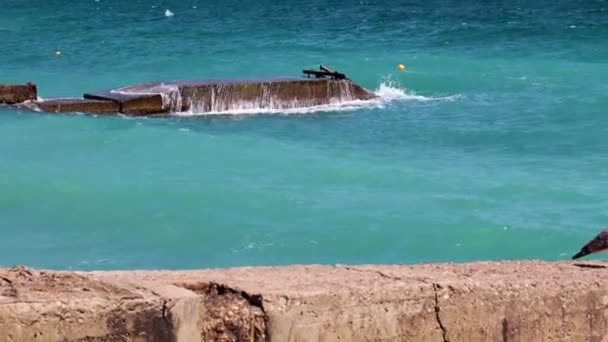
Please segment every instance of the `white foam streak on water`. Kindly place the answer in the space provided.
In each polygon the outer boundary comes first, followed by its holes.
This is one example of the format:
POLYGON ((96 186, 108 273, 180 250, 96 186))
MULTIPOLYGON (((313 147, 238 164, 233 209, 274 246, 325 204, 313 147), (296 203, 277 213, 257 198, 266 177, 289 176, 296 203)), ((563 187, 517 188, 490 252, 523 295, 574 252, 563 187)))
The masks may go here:
POLYGON ((273 114, 281 114, 285 115, 292 114, 306 114, 320 112, 329 112, 352 111, 362 109, 368 109, 383 108, 393 102, 412 101, 453 101, 461 97, 458 95, 443 97, 428 97, 409 93, 404 89, 401 88, 393 82, 388 81, 381 83, 374 93, 379 97, 371 100, 361 100, 347 101, 323 105, 282 109, 262 108, 252 108, 251 103, 244 103, 242 107, 224 111, 197 112, 196 110, 187 112, 174 113, 174 115, 183 116, 223 115, 273 114))

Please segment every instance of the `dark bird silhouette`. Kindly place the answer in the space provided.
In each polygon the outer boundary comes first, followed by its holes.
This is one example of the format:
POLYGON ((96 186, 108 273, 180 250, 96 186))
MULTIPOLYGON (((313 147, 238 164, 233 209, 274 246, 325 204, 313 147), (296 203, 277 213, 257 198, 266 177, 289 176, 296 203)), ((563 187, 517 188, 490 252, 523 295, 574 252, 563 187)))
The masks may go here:
POLYGON ((597 253, 608 252, 608 228, 606 228, 595 237, 582 247, 579 252, 572 256, 572 260, 577 259, 590 254, 597 253))

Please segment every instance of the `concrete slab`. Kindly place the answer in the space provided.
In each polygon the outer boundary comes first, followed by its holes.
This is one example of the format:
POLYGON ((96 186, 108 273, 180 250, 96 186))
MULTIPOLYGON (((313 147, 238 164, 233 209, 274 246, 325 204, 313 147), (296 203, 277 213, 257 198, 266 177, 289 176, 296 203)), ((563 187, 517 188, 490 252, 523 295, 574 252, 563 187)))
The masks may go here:
POLYGON ((106 101, 112 101, 118 104, 119 108, 118 112, 128 115, 138 116, 143 115, 160 114, 168 112, 168 108, 165 108, 162 95, 158 93, 134 94, 112 91, 104 91, 102 92, 86 93, 82 96, 86 99, 106 101))
POLYGON ((106 113, 119 113, 120 109, 119 103, 113 101, 109 101, 75 98, 52 98, 41 101, 34 101, 30 104, 36 107, 40 110, 47 112, 68 112, 91 113, 101 114, 106 113))

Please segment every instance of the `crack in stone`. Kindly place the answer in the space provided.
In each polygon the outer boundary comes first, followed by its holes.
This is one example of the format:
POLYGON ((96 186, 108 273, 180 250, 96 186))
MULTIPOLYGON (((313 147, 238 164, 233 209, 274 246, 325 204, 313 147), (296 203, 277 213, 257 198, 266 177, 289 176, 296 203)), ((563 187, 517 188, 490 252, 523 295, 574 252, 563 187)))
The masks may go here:
POLYGON ((364 273, 371 273, 378 274, 380 277, 388 279, 401 281, 406 280, 415 280, 433 287, 435 304, 434 306, 435 316, 438 325, 442 332, 442 337, 444 342, 449 342, 448 334, 446 328, 443 324, 440 317, 439 296, 438 291, 442 287, 437 283, 428 281, 425 279, 417 277, 407 278, 399 277, 388 275, 378 270, 368 270, 356 268, 355 267, 341 266, 346 270, 359 272, 364 273))
POLYGON ((391 276, 386 274, 381 271, 375 270, 368 270, 351 267, 345 266, 343 266, 343 268, 350 271, 354 271, 364 273, 372 273, 380 275, 383 278, 394 280, 404 280, 404 278, 400 277, 391 276))
POLYGON ((172 322, 170 322, 170 320, 167 314, 168 310, 169 310, 167 305, 168 301, 168 300, 164 299, 162 305, 162 312, 161 310, 162 318, 163 320, 168 327, 172 326, 172 322))
POLYGON ((399 277, 391 276, 384 273, 380 271, 376 271, 376 273, 380 275, 381 277, 390 279, 395 280, 403 280, 403 278, 399 277))
POLYGON ((344 269, 349 271, 353 271, 363 273, 371 273, 376 274, 383 278, 392 280, 401 281, 417 281, 423 284, 432 285, 433 283, 424 278, 415 276, 401 277, 389 275, 383 272, 378 270, 374 270, 362 269, 354 267, 339 265, 335 267, 340 267, 344 269))
POLYGON ((445 342, 449 342, 448 336, 447 335, 447 331, 442 322, 440 318, 440 311, 438 295, 438 291, 441 287, 439 284, 435 283, 432 284, 435 294, 435 314, 437 322, 442 332, 443 341, 445 342))

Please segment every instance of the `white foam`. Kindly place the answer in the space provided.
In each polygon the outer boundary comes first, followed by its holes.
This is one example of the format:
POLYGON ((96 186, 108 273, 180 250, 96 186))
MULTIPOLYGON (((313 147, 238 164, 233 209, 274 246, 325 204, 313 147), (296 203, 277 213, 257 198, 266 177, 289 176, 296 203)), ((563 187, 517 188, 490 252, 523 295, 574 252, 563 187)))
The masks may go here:
POLYGON ((165 14, 166 17, 170 17, 174 16, 174 13, 172 12, 168 9, 166 9, 165 14))
MULTIPOLYGON (((183 116, 212 115, 236 115, 259 114, 305 114, 319 112, 327 112, 350 111, 366 108, 370 109, 377 108, 383 108, 393 102, 410 101, 424 102, 429 101, 452 101, 458 99, 460 95, 441 97, 429 97, 415 94, 404 89, 397 81, 386 77, 374 92, 378 97, 371 100, 344 100, 353 98, 353 94, 350 93, 351 89, 342 89, 342 94, 330 104, 311 106, 303 106, 299 103, 285 103, 279 104, 270 102, 270 108, 261 108, 261 103, 254 102, 232 103, 229 110, 214 110, 202 113, 199 106, 190 106, 191 110, 187 112, 178 112, 182 107, 182 98, 179 88, 173 84, 159 84, 153 87, 144 89, 132 89, 128 87, 110 90, 114 93, 127 94, 161 94, 164 107, 174 115, 183 116)), ((222 104, 214 108, 223 108, 222 104)))
POLYGON ((274 108, 260 108, 252 107, 252 103, 245 103, 241 106, 229 110, 221 111, 198 112, 194 111, 173 113, 173 115, 180 116, 228 115, 242 115, 273 114, 285 115, 294 114, 308 114, 320 112, 334 112, 351 111, 363 109, 382 109, 394 102, 413 101, 421 102, 436 101, 453 101, 462 97, 457 95, 442 97, 430 97, 419 95, 409 92, 403 88, 395 81, 386 78, 373 93, 379 97, 371 100, 363 100, 345 101, 316 106, 285 108, 280 109, 274 108))
POLYGON ((267 114, 281 114, 285 115, 292 114, 308 114, 318 112, 328 112, 351 111, 366 108, 380 107, 381 106, 380 102, 371 100, 369 101, 355 100, 357 101, 351 101, 306 107, 298 107, 281 109, 263 108, 247 108, 250 106, 246 106, 225 111, 193 112, 185 112, 173 113, 173 115, 182 116, 222 115, 244 115, 267 114))
MULTIPOLYGON (((16 105, 17 107, 21 107, 38 112, 42 112, 42 109, 32 100, 27 100, 23 102, 16 105)), ((45 101, 40 97, 38 95, 36 101, 41 102, 45 101)))
POLYGON ((127 95, 155 95, 157 94, 161 95, 163 107, 167 109, 171 112, 175 112, 182 107, 182 99, 178 85, 161 83, 155 86, 139 90, 135 89, 129 89, 129 87, 121 88, 110 90, 110 93, 124 94, 127 95))
POLYGON ((378 88, 374 93, 378 96, 385 102, 402 101, 453 101, 462 97, 460 95, 455 95, 443 97, 429 97, 415 94, 415 92, 409 91, 397 81, 389 77, 385 77, 380 84, 378 88))

